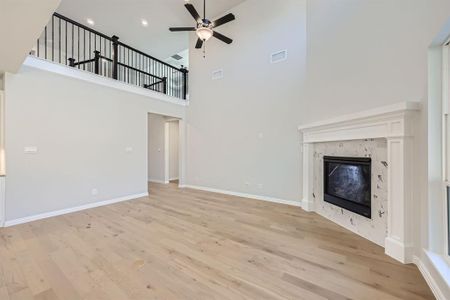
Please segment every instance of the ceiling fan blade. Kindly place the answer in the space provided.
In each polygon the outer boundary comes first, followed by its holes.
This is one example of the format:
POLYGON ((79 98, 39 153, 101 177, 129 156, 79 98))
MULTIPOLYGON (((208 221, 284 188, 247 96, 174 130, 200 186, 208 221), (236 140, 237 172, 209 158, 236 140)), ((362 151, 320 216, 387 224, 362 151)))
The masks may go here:
POLYGON ((235 20, 235 18, 234 14, 230 13, 226 15, 213 22, 213 27, 218 27, 231 21, 235 20))
POLYGON ((168 29, 173 32, 175 32, 190 31, 194 31, 197 29, 194 27, 172 27, 168 29))
POLYGON ((195 47, 197 49, 201 49, 203 45, 203 41, 200 39, 198 39, 195 47))
POLYGON ((228 44, 230 44, 234 41, 233 40, 215 31, 214 30, 213 35, 214 37, 228 44))
POLYGON ((192 4, 187 3, 185 6, 186 8, 196 21, 197 23, 201 23, 202 20, 199 14, 195 8, 192 4))

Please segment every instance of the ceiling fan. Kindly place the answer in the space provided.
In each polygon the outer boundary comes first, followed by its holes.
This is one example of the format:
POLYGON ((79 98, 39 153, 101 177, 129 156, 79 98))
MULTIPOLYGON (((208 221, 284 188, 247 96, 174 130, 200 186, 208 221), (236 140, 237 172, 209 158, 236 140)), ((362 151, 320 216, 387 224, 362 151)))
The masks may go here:
POLYGON ((219 33, 212 29, 214 29, 231 21, 235 20, 234 14, 230 13, 212 22, 206 18, 206 0, 204 0, 204 11, 203 20, 193 5, 189 3, 184 4, 186 8, 196 21, 196 27, 173 27, 169 28, 170 31, 175 32, 191 31, 195 31, 198 37, 198 39, 195 48, 201 49, 204 43, 212 37, 214 37, 228 44, 232 44, 233 40, 219 33))

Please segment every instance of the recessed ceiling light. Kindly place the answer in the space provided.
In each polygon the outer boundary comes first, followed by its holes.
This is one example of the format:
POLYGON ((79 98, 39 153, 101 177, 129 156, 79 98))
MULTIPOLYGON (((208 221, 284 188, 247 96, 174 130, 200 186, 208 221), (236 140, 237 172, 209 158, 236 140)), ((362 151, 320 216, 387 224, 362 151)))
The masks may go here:
POLYGON ((87 18, 86 21, 89 25, 94 26, 95 24, 94 20, 90 19, 92 18, 87 18))
POLYGON ((141 19, 141 22, 142 26, 147 27, 148 25, 148 21, 145 19, 141 19))

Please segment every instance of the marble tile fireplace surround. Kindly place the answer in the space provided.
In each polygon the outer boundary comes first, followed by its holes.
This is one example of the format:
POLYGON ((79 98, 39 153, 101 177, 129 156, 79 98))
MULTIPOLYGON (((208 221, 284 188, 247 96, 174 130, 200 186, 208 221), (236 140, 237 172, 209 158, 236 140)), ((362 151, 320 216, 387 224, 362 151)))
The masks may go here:
POLYGON ((413 102, 404 102, 393 105, 300 126, 299 129, 302 134, 303 152, 303 191, 302 208, 307 211, 314 211, 360 235, 384 247, 386 254, 404 263, 411 263, 413 254, 414 208, 416 208, 414 194, 413 169, 414 129, 420 104, 413 102), (323 156, 362 157, 372 157, 371 201, 372 217, 366 218, 324 201, 323 190, 323 156))

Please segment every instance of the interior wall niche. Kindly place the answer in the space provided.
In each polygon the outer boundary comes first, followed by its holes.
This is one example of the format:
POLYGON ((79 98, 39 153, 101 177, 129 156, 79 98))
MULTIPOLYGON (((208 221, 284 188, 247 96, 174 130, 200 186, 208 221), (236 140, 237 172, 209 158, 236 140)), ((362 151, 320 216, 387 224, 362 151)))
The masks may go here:
POLYGON ((313 194, 315 206, 315 211, 325 217, 350 230, 359 234, 377 244, 384 247, 385 239, 387 235, 387 216, 388 212, 387 197, 387 176, 388 172, 387 155, 387 143, 386 139, 370 139, 364 140, 318 143, 314 145, 314 161, 313 163, 314 171, 313 194), (323 190, 323 156, 362 157, 368 157, 372 158, 372 193, 371 197, 372 201, 372 208, 371 219, 362 216, 331 204, 324 201, 323 190))

